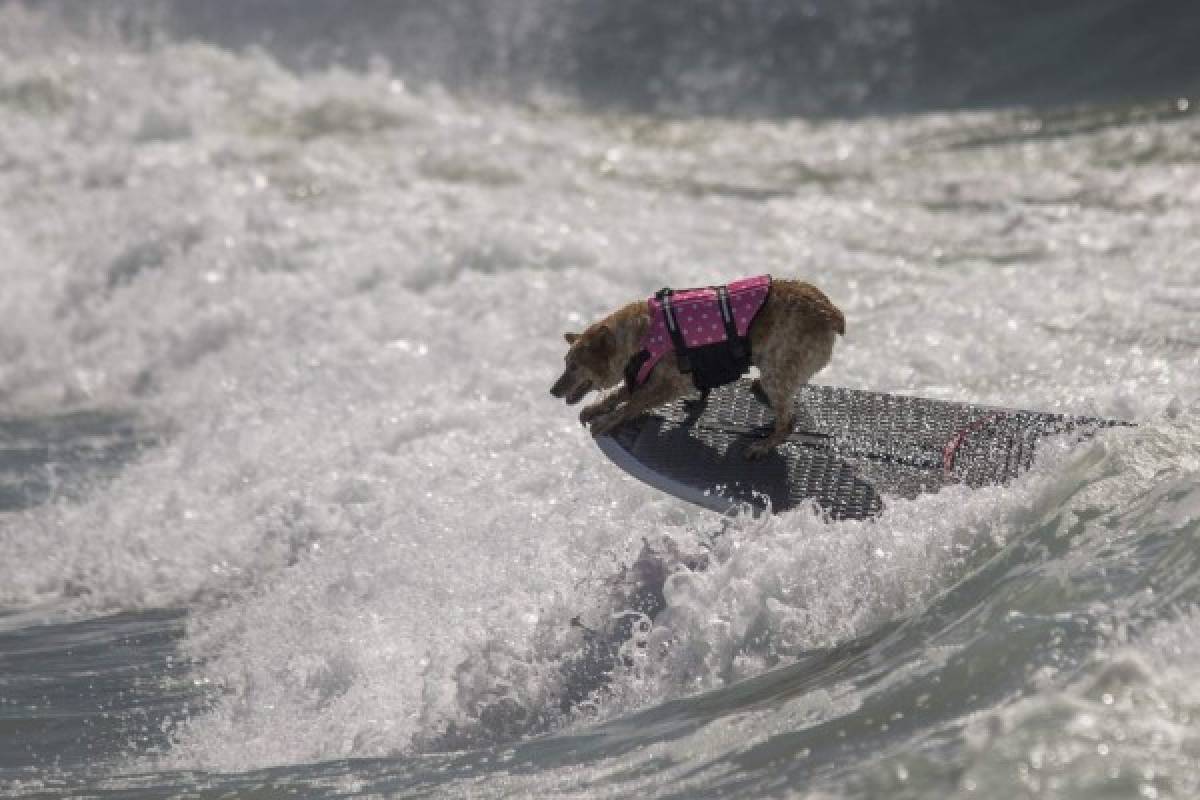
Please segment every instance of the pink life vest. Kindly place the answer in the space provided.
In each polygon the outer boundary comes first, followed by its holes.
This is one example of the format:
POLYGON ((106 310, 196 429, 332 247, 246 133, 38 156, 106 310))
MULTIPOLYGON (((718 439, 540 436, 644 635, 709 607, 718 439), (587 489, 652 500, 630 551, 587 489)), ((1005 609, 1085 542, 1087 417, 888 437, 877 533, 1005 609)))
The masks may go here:
POLYGON ((674 348, 681 371, 692 374, 694 384, 703 391, 734 381, 749 368, 751 361, 748 329, 768 297, 771 281, 770 275, 761 275, 736 281, 724 286, 677 290, 663 289, 648 300, 651 321, 638 352, 626 367, 626 383, 631 391, 644 384, 658 361, 674 348))

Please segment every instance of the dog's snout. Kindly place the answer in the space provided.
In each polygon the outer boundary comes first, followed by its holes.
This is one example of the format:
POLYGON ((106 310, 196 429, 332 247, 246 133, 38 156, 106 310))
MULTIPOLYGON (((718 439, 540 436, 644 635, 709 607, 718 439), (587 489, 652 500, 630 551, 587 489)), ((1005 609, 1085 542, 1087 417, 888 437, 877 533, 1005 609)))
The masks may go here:
POLYGON ((573 379, 572 370, 568 369, 559 378, 550 389, 550 393, 557 398, 562 398, 569 389, 573 379))
POLYGON ((593 387, 592 381, 586 379, 570 390, 565 399, 568 405, 574 405, 580 402, 583 398, 593 387))
POLYGON ((565 400, 568 405, 573 405, 577 403, 591 390, 593 383, 574 365, 569 365, 561 376, 550 389, 552 396, 565 400))

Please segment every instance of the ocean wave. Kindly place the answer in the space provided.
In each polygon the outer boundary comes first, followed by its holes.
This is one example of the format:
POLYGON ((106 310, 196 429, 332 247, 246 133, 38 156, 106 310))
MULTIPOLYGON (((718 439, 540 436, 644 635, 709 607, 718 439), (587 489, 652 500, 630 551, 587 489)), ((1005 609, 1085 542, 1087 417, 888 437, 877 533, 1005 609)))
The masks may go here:
POLYGON ((454 0, 450 2, 296 2, 292 0, 252 0, 235 5, 166 0, 153 3, 107 0, 81 12, 77 4, 40 0, 30 5, 57 9, 74 27, 140 44, 171 38, 213 42, 228 48, 262 47, 292 67, 388 68, 413 83, 433 82, 469 92, 545 101, 547 93, 575 98, 589 106, 680 114, 837 115, 970 107, 1071 105, 1186 96, 1200 88, 1200 63, 1191 44, 1200 30, 1200 19, 1186 0, 1157 0, 1152 7, 1130 0, 1098 6, 1085 0, 1031 3, 999 13, 989 0, 949 2, 922 0, 700 1, 677 7, 616 0, 602 4, 532 0, 454 0))
MULTIPOLYGON (((761 797, 783 781, 836 795, 1002 782, 1056 721, 1091 712, 1108 662, 1130 661, 1128 684, 1174 699, 1186 678, 1192 583, 1196 512, 1196 212, 1196 117, 1184 112, 1054 116, 996 112, 834 121, 678 119, 508 104, 411 84, 384 69, 291 71, 262 49, 240 54, 211 44, 80 36, 22 7, 3 8, 0 151, 5 290, 0 296, 0 392, 14 498, 0 515, 0 605, 21 635, 75 635, 53 623, 36 630, 27 615, 49 606, 86 621, 186 611, 164 693, 186 672, 203 701, 156 721, 155 751, 104 761, 102 779, 76 761, 61 767, 87 787, 335 783, 363 792, 415 785, 459 789, 480 778, 483 793, 665 793, 709 786, 761 797), (623 477, 547 392, 563 353, 560 335, 663 285, 704 285, 762 271, 813 279, 844 309, 850 325, 822 382, 1138 421, 1081 445, 1048 444, 1033 472, 1009 486, 894 501, 878 521, 826 524, 807 512, 725 522, 623 477), (663 606, 599 680, 580 660, 586 632, 627 609, 613 585, 644 551, 682 553, 659 574, 663 606)), ((1162 773, 1181 777, 1193 742, 1189 729, 1163 744, 1162 773)), ((1145 728, 1185 726, 1186 696, 1145 728)), ((70 647, 44 647, 67 675, 70 647)))

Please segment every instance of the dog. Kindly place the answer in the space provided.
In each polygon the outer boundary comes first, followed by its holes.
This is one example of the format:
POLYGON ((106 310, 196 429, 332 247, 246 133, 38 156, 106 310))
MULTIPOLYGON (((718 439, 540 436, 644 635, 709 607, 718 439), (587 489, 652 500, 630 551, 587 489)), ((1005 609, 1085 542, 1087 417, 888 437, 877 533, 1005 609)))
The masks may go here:
POLYGON ((774 410, 774 427, 766 437, 751 444, 745 454, 748 459, 761 459, 789 437, 793 425, 792 401, 794 393, 829 363, 837 336, 845 334, 845 317, 821 290, 806 282, 761 276, 706 290, 663 291, 648 300, 631 302, 580 332, 563 334, 568 346, 564 371, 550 391, 569 405, 578 404, 589 392, 610 390, 624 380, 624 385, 582 409, 578 418, 595 435, 602 435, 658 406, 700 389, 700 409, 713 386, 733 381, 753 365, 760 371, 753 391, 774 410), (680 337, 667 316, 691 308, 703 311, 712 294, 720 305, 720 320, 715 310, 707 311, 703 327, 715 330, 723 323, 725 339, 701 339, 702 345, 680 337), (719 367, 702 376, 695 362, 712 361, 715 352, 719 367), (672 340, 664 344, 663 330, 669 330, 672 340))

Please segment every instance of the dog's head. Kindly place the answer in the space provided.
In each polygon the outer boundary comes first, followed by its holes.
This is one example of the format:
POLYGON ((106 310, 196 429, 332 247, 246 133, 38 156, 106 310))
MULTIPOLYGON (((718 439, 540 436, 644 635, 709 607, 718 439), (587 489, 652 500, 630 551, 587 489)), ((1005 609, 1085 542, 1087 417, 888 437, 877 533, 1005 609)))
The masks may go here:
POLYGON ((589 391, 609 388, 619 382, 623 373, 618 360, 616 336, 611 328, 603 324, 590 326, 583 334, 567 333, 563 335, 569 346, 565 359, 565 370, 551 389, 552 396, 565 399, 568 405, 577 404, 589 391))

